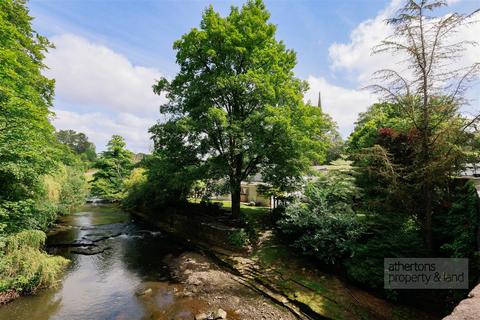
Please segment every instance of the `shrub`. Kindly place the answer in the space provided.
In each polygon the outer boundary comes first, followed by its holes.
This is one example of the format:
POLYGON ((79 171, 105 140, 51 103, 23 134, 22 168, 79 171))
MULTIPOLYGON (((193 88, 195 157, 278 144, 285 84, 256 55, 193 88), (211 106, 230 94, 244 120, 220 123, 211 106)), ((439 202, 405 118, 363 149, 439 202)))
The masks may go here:
POLYGON ((59 213, 63 214, 67 214, 71 212, 74 208, 84 203, 87 196, 87 192, 88 188, 85 176, 82 170, 72 167, 66 167, 65 176, 63 180, 59 197, 58 208, 59 213))
POLYGON ((245 229, 241 228, 231 233, 228 239, 230 244, 231 245, 237 248, 241 248, 249 244, 249 237, 245 229))
POLYGON ((305 192, 305 204, 298 200, 287 206, 281 218, 277 223, 281 232, 287 237, 293 241, 293 246, 302 250, 304 254, 311 255, 323 262, 329 264, 336 264, 345 257, 350 256, 353 252, 353 243, 361 233, 361 226, 352 208, 352 202, 358 191, 354 184, 353 178, 344 172, 330 172, 307 186, 305 192))
POLYGON ((346 212, 342 213, 338 212, 328 212, 329 208, 320 206, 308 206, 300 202, 296 202, 286 208, 283 218, 278 223, 280 228, 283 233, 293 238, 293 246, 302 250, 304 254, 311 255, 323 262, 329 264, 335 264, 345 257, 351 255, 354 241, 360 235, 361 231, 360 225, 354 214, 346 212))
POLYGON ((366 285, 371 288, 379 288, 383 287, 384 281, 384 257, 418 257, 425 256, 424 246, 419 223, 407 216, 395 213, 386 213, 378 214, 374 214, 367 214, 364 225, 364 231, 362 235, 353 245, 352 250, 354 253, 350 258, 345 261, 347 276, 354 281, 366 285))
POLYGON ((26 199, 28 200, 14 201, 0 201, 0 228, 3 233, 9 234, 23 230, 28 229, 46 230, 56 219, 57 207, 52 202, 46 201, 39 202, 33 199, 26 199))
POLYGON ((48 255, 39 249, 45 243, 46 235, 42 231, 34 230, 26 230, 0 239, 0 292, 12 290, 25 294, 34 293, 37 289, 53 286, 61 275, 69 260, 62 257, 48 255))
POLYGON ((125 196, 122 202, 122 206, 127 209, 134 209, 142 206, 147 181, 147 177, 146 172, 144 168, 136 168, 132 170, 130 175, 123 183, 123 188, 125 191, 125 196))
POLYGON ((472 258, 477 248, 476 235, 479 223, 478 216, 478 198, 474 184, 470 181, 466 183, 460 180, 456 182, 452 189, 451 205, 446 209, 436 215, 434 220, 436 227, 434 231, 437 242, 442 244, 439 249, 442 254, 451 257, 468 257, 472 258))
POLYGON ((38 199, 48 202, 57 207, 56 211, 61 214, 68 214, 76 207, 84 203, 88 192, 88 187, 85 176, 81 167, 77 166, 69 166, 60 163, 54 173, 43 177, 41 186, 40 187, 39 197, 44 199, 38 199))

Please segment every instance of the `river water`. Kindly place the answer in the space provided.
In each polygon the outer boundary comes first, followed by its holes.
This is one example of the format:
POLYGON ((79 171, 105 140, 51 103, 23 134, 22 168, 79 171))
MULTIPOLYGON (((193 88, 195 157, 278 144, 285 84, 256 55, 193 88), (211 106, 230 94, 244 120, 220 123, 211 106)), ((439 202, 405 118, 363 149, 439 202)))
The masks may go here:
MULTIPOLYGON (((151 228, 134 219, 128 214, 112 206, 86 206, 74 214, 61 218, 61 227, 49 235, 47 241, 47 250, 52 253, 61 255, 72 260, 61 282, 56 288, 40 291, 37 295, 20 298, 7 305, 0 307, 0 320, 35 320, 54 319, 63 320, 110 319, 114 320, 157 319, 172 319, 192 318, 192 312, 187 303, 177 304, 174 297, 175 283, 171 276, 168 260, 186 250, 184 246, 158 231, 151 228), (145 289, 154 287, 154 296, 147 304, 141 294, 145 289)), ((192 300, 190 304, 199 303, 192 300)))

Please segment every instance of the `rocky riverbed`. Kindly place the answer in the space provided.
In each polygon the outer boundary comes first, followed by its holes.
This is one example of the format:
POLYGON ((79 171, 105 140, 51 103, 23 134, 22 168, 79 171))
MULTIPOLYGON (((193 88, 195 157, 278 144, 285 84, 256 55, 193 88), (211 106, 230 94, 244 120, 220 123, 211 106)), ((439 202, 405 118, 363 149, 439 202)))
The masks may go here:
POLYGON ((204 255, 197 253, 187 252, 173 259, 169 262, 174 270, 174 278, 178 280, 182 287, 177 294, 181 298, 187 299, 191 297, 205 301, 205 305, 196 311, 196 319, 218 319, 224 309, 225 315, 229 319, 275 319, 282 320, 297 319, 288 310, 277 305, 259 293, 245 286, 239 277, 223 270, 204 255))

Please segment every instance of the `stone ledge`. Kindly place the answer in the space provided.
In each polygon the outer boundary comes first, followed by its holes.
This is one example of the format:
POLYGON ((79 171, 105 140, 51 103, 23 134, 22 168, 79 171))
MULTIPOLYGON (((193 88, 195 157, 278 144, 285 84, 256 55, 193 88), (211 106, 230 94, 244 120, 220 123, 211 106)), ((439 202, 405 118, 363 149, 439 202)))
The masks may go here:
POLYGON ((480 316, 480 283, 469 293, 468 297, 460 302, 455 308, 451 314, 442 320, 478 320, 480 316))

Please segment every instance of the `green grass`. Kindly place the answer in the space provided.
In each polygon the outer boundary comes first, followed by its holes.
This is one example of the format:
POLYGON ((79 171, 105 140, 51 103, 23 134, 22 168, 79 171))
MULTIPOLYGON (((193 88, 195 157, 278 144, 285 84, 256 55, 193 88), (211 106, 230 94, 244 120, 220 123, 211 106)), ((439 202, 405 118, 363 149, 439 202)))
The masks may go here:
MULTIPOLYGON (((249 206, 243 203, 242 202, 240 207, 242 216, 241 218, 244 223, 244 227, 249 239, 250 243, 256 243, 258 239, 258 234, 269 225, 270 215, 270 208, 266 207, 256 206, 249 206)), ((213 200, 210 202, 221 204, 221 208, 230 211, 231 209, 231 201, 225 200, 213 200)), ((199 203, 201 200, 191 198, 188 200, 192 203, 199 203)))
MULTIPOLYGON (((250 215, 255 216, 261 215, 269 212, 271 208, 259 206, 249 206, 243 203, 241 203, 241 209, 242 213, 243 213, 250 216, 250 215)), ((211 200, 212 203, 220 203, 222 208, 224 209, 231 210, 231 201, 227 200, 211 200)), ((200 203, 200 199, 196 198, 188 198, 189 202, 194 203, 200 203)))

